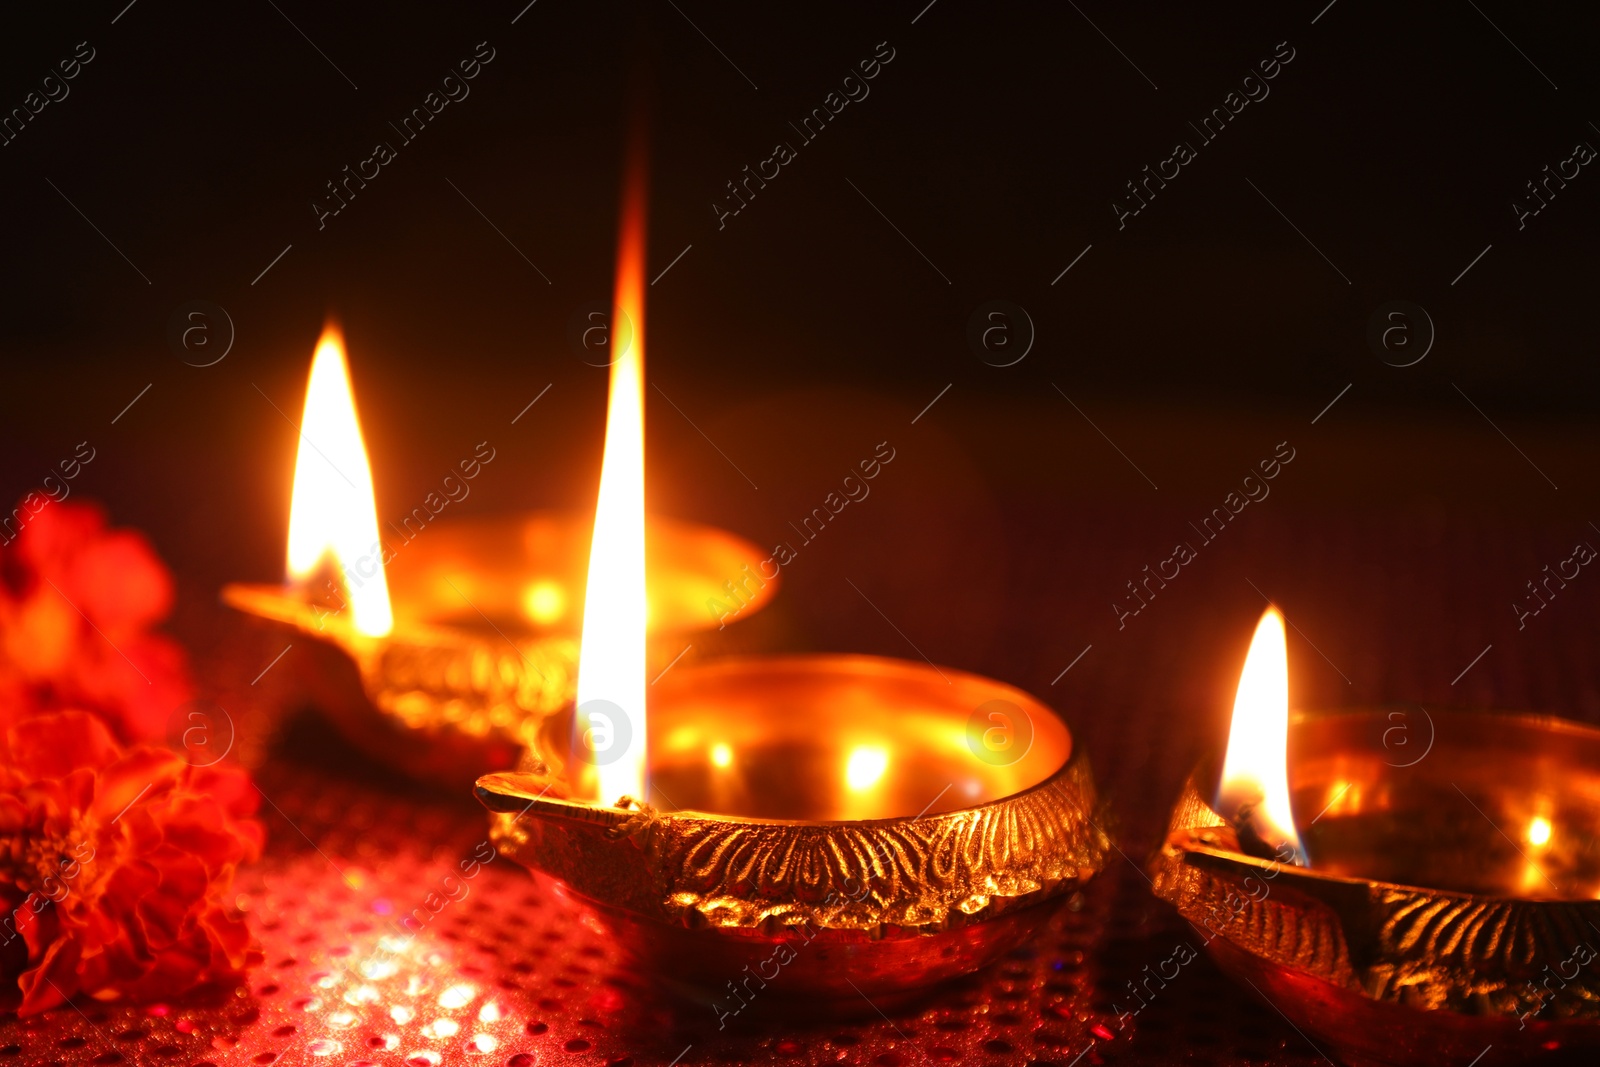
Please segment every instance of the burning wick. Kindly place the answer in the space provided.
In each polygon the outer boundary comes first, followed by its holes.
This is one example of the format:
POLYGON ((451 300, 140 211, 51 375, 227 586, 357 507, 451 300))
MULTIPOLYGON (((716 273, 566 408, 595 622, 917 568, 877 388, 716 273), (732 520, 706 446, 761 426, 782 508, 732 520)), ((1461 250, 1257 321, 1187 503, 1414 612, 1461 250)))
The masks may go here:
POLYGON ((1288 690, 1286 638, 1282 614, 1270 606, 1259 621, 1242 671, 1233 710, 1229 740, 1215 807, 1237 830, 1241 849, 1248 854, 1304 866, 1309 864, 1293 820, 1287 776, 1288 690))

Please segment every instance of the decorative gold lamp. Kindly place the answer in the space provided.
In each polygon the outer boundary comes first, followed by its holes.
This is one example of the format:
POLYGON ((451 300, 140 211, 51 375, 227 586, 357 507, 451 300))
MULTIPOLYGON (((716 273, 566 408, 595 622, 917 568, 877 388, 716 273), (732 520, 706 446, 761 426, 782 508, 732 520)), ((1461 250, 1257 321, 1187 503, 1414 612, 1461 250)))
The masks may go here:
POLYGON ((1057 714, 1019 690, 973 675, 877 657, 821 655, 730 659, 670 672, 651 691, 648 773, 653 804, 600 805, 569 797, 584 768, 569 764, 572 715, 545 720, 525 771, 481 777, 477 794, 495 815, 492 835, 500 850, 555 882, 595 914, 621 947, 660 980, 735 1014, 753 1000, 805 998, 840 1002, 831 1009, 872 1011, 862 998, 883 1007, 942 979, 975 970, 1025 942, 1066 898, 1102 868, 1111 844, 1101 827, 1087 758, 1057 714))
POLYGON ((625 182, 615 311, 635 324, 634 345, 612 365, 605 445, 588 577, 575 707, 528 724, 524 771, 479 778, 478 795, 495 814, 492 835, 499 848, 576 898, 661 983, 711 999, 722 1024, 754 1001, 824 1000, 831 1010, 872 1010, 943 978, 973 970, 1023 942, 1067 895, 1101 868, 1110 842, 1099 827, 1088 761, 1056 714, 1020 691, 972 675, 879 658, 834 655, 731 659, 650 677, 646 668, 643 423, 643 204, 639 180, 625 182))
MULTIPOLYGON (((594 516, 539 511, 502 517, 434 520, 414 531, 379 533, 369 461, 361 436, 341 336, 330 326, 317 346, 308 387, 296 469, 289 535, 291 581, 282 585, 229 584, 222 592, 224 603, 283 628, 296 653, 291 663, 311 696, 351 740, 379 759, 417 778, 464 790, 485 771, 516 767, 526 722, 571 706, 576 678, 579 621, 585 613, 584 577, 594 516)), ((648 665, 662 671, 694 646, 697 656, 740 649, 739 621, 765 606, 779 587, 775 569, 760 575, 762 554, 748 542, 711 527, 653 517, 649 522, 648 665)))
MULTIPOLYGON (((1156 891, 1195 926, 1218 965, 1267 1001, 1314 1044, 1350 1064, 1472 1064, 1492 1049, 1493 1063, 1591 1062, 1600 1049, 1600 754, 1600 731, 1563 720, 1510 714, 1373 710, 1287 716, 1285 795, 1308 823, 1276 822, 1268 798, 1242 812, 1236 802, 1243 788, 1212 759, 1196 768, 1173 812, 1167 839, 1152 864, 1156 891), (1311 858, 1309 868, 1294 861, 1298 849, 1311 858)), ((1257 797, 1271 798, 1271 770, 1258 775, 1257 797)), ((1241 708, 1237 706, 1229 762, 1240 738, 1241 708)))

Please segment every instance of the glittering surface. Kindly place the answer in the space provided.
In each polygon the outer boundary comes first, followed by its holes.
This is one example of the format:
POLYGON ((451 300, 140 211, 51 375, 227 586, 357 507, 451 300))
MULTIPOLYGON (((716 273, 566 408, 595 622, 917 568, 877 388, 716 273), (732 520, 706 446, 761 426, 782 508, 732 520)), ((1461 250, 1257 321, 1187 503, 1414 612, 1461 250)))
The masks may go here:
POLYGON ((886 1020, 864 1001, 859 1016, 847 1019, 809 1018, 801 1005, 789 1016, 731 1017, 723 1030, 711 1009, 658 998, 572 906, 502 859, 491 860, 466 879, 461 864, 483 854, 483 824, 469 808, 412 801, 318 771, 273 766, 261 773, 274 845, 267 861, 240 878, 238 903, 250 913, 267 958, 247 984, 208 1003, 135 1007, 84 1003, 35 1020, 0 1023, 0 1062, 22 1064, 403 1064, 413 1067, 465 1064, 529 1067, 535 1062, 610 1065, 685 1063, 901 1064, 1101 1062, 1127 1058, 1123 1048, 1137 1031, 1140 1056, 1154 1060, 1227 1042, 1251 1054, 1308 1062, 1269 1019, 1257 1022, 1213 976, 1185 982, 1181 1025, 1158 997, 1121 1027, 1109 1009, 1114 990, 1159 956, 1143 948, 1150 922, 1168 924, 1128 864, 1094 886, 1078 907, 1064 908, 1040 942, 886 1020))
MULTIPOLYGON (((1201 952, 1170 976, 1181 945, 1202 949, 1195 932, 1152 896, 1141 869, 1183 780, 1204 748, 1219 743, 1239 658, 1267 589, 1283 604, 1291 625, 1291 680, 1300 702, 1313 707, 1414 697, 1435 710, 1456 705, 1533 707, 1593 718, 1597 713, 1583 621, 1600 608, 1600 587, 1573 586, 1559 616, 1521 634, 1499 596, 1544 557, 1515 532, 1477 530, 1464 542, 1434 526, 1261 521, 1122 632, 1090 631, 1096 649, 1052 687, 1088 637, 1044 643, 1018 618, 1010 652, 988 672, 1026 685, 1066 712, 1114 809, 1122 856, 1031 946, 884 1019, 866 1002, 852 1018, 819 1018, 802 1004, 775 1016, 759 1000, 721 1029, 711 1008, 666 1000, 564 901, 500 858, 464 877, 486 836, 486 818, 472 802, 411 787, 359 761, 325 732, 287 730, 256 772, 271 838, 265 860, 241 874, 236 888, 266 954, 245 987, 180 1005, 120 1006, 89 1001, 27 1021, 0 1017, 0 1066, 139 1063, 177 1067, 289 1064, 522 1067, 699 1064, 997 1065, 1186 1064, 1201 1067, 1325 1064, 1323 1056, 1272 1009, 1224 978, 1201 952), (1397 576, 1378 603, 1355 596, 1342 576, 1380 566, 1397 576), (1449 631, 1418 624, 1420 603, 1428 616, 1488 620, 1449 631), (1454 685, 1450 681, 1492 639, 1496 649, 1454 685), (1227 625, 1209 624, 1223 604, 1227 625)), ((249 682, 284 646, 268 639, 212 658, 250 664, 225 704, 240 711, 239 753, 254 764, 267 749, 269 686, 291 681, 288 671, 251 688, 249 682)), ((1085 602, 1104 590, 1103 566, 1092 574, 1053 573, 1038 596, 1052 604, 1085 602)), ((1120 528, 1104 537, 1105 566, 1135 574, 1138 550, 1120 528)))

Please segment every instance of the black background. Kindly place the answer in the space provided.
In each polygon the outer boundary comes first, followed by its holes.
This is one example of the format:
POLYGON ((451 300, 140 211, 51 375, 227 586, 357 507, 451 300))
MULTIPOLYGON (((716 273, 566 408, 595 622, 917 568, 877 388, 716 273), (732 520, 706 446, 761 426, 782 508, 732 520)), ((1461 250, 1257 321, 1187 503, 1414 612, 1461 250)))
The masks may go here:
MULTIPOLYGON (((0 496, 19 497, 84 439, 98 451, 74 489, 149 532, 181 579, 180 630, 201 631, 223 580, 278 575, 305 366, 326 314, 344 322, 383 518, 405 513, 482 439, 500 454, 459 511, 592 506, 603 424, 604 373, 576 359, 565 338, 575 309, 609 295, 629 82, 642 67, 652 88, 650 276, 648 317, 650 496, 657 511, 718 523, 769 546, 882 440, 897 448, 897 463, 785 575, 786 640, 795 645, 881 651, 991 671, 1041 691, 1086 643, 1114 656, 1160 658, 1162 641, 1221 642, 1214 688, 1223 693, 1264 594, 1281 600, 1349 679, 1349 689, 1303 646, 1307 689, 1331 700, 1386 697, 1383 628, 1362 610, 1403 586, 1412 558, 1445 542, 1489 593, 1447 614, 1438 584, 1421 587, 1384 625, 1443 631, 1439 687, 1504 627, 1523 582, 1587 536, 1595 482, 1592 240, 1600 179, 1586 169, 1520 232, 1511 205, 1542 169, 1593 143, 1595 15, 1578 5, 1185 5, 807 4, 518 2, 457 7, 119 2, 12 15, 0 46, 0 105, 14 107, 82 40, 97 56, 0 156, 6 226, 0 304, 0 496), (1171 621, 1120 643, 1111 601, 1283 439, 1299 456, 1226 550, 1234 568, 1174 589, 1171 621), (484 40, 496 58, 342 213, 319 231, 311 203, 484 40), (1283 41, 1295 51, 1269 88, 1120 232, 1110 204, 1283 41), (896 58, 746 209, 719 230, 711 204, 885 40, 896 58), (967 345, 968 317, 991 298, 1026 307, 1038 340, 1015 367, 987 366, 967 345), (1386 366, 1365 340, 1373 310, 1400 298, 1426 307, 1438 340, 1417 366, 1386 366), (168 319, 194 298, 226 307, 238 336, 222 363, 191 368, 167 342, 168 319), (1308 571, 1297 558, 1307 536, 1359 545, 1343 569, 1308 571)), ((1497 682, 1491 657, 1477 699, 1500 703, 1523 695, 1497 682)))

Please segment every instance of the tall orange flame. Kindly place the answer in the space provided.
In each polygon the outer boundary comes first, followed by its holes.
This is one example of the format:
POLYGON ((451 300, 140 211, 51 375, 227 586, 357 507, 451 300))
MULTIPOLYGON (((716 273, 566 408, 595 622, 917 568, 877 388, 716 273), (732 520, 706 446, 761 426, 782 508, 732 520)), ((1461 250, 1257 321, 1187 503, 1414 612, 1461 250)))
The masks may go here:
POLYGON ((291 579, 308 580, 329 562, 341 570, 352 627, 359 633, 381 637, 392 630, 393 617, 381 558, 373 483, 367 452, 362 438, 341 333, 335 324, 327 324, 315 350, 308 382, 294 476, 287 547, 287 569, 291 579))
POLYGON ((581 763, 573 776, 574 792, 609 804, 625 796, 644 800, 646 783, 646 634, 647 600, 645 567, 643 389, 646 209, 643 167, 631 165, 625 179, 611 335, 612 342, 625 345, 611 364, 605 444, 587 582, 576 693, 578 708, 575 754, 594 763, 592 776, 581 763))
POLYGON ((1218 812, 1229 818, 1241 817, 1262 841, 1272 848, 1291 848, 1297 863, 1306 861, 1291 809, 1287 770, 1288 708, 1287 648, 1283 617, 1276 607, 1268 607, 1258 624, 1242 671, 1235 700, 1218 801, 1218 812))

